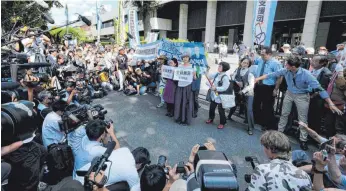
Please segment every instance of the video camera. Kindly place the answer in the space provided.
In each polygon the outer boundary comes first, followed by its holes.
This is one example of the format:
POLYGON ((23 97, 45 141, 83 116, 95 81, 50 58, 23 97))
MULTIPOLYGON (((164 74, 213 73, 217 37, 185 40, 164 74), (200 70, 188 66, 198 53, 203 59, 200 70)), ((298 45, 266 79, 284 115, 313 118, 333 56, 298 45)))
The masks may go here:
POLYGON ((59 122, 60 128, 63 131, 68 134, 69 133, 73 131, 81 125, 86 124, 88 121, 98 119, 104 120, 107 125, 109 126, 109 124, 113 122, 105 120, 105 115, 108 111, 104 109, 104 107, 98 104, 93 106, 87 105, 78 106, 73 104, 68 106, 62 116, 62 121, 59 122))
MULTIPOLYGON (((239 187, 237 180, 237 172, 235 164, 230 164, 226 156, 223 152, 207 150, 199 150, 196 155, 194 160, 195 178, 199 186, 202 191, 207 190, 217 190, 238 191, 239 187)), ((188 189, 189 187, 189 180, 188 182, 188 189)))
MULTIPOLYGON (((260 164, 257 157, 253 156, 246 156, 245 159, 245 161, 250 162, 253 169, 254 169, 260 164)), ((252 182, 251 181, 251 174, 245 174, 244 177, 245 181, 248 183, 252 182)))
POLYGON ((33 109, 34 107, 34 103, 29 101, 21 100, 17 102, 12 102, 1 105, 1 142, 2 146, 9 145, 17 141, 22 141, 33 136, 33 134, 37 128, 35 121, 36 114, 33 109))

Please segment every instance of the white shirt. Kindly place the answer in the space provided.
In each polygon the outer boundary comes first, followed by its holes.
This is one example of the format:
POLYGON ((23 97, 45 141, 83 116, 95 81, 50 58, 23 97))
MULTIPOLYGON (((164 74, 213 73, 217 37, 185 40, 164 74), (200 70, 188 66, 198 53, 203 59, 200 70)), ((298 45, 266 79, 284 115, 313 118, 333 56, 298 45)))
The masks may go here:
MULTIPOLYGON (((110 162, 106 162, 107 165, 107 169, 105 170, 105 174, 108 178, 108 182, 107 180, 106 186, 118 182, 123 181, 127 181, 131 189, 134 188, 138 187, 140 181, 138 173, 136 167, 135 160, 131 152, 128 148, 124 147, 125 148, 120 148, 116 150, 115 151, 114 149, 109 158, 110 161, 112 161, 112 165, 110 162)), ((83 166, 80 170, 88 170, 90 167, 91 163, 86 164, 88 165, 83 166)), ((74 179, 80 181, 83 185, 84 183, 84 177, 80 177, 78 176, 74 179)))
POLYGON ((271 160, 269 164, 262 164, 256 167, 251 177, 251 182, 248 188, 251 191, 257 191, 262 190, 260 191, 277 190, 292 190, 300 190, 299 188, 305 187, 311 190, 312 188, 312 183, 310 178, 308 174, 302 170, 301 170, 294 166, 291 162, 283 160, 277 159, 273 159, 275 160, 271 160))

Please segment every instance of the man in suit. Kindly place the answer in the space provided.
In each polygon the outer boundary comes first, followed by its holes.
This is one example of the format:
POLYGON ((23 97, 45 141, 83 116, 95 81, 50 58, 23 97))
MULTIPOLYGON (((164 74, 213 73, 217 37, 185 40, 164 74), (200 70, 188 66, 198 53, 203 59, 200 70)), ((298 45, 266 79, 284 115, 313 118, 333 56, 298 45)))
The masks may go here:
MULTIPOLYGON (((308 117, 308 123, 310 127, 314 129, 317 133, 321 134, 321 119, 324 114, 326 110, 324 106, 324 101, 319 95, 318 97, 319 92, 315 92, 312 89, 313 93, 311 95, 308 117)), ((311 65, 313 69, 311 72, 313 76, 317 79, 323 89, 327 89, 330 79, 332 75, 331 71, 327 68, 328 61, 328 57, 325 55, 315 55, 312 60, 311 65)))

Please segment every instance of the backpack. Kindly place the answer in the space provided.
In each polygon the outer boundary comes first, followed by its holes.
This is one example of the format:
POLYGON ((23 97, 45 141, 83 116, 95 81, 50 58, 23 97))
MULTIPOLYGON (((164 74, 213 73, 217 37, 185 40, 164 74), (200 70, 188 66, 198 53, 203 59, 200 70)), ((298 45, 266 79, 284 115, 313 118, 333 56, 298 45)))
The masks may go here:
POLYGON ((59 182, 64 178, 72 175, 74 167, 74 159, 71 147, 66 143, 54 143, 48 146, 47 166, 49 171, 50 182, 48 183, 54 184, 59 182))

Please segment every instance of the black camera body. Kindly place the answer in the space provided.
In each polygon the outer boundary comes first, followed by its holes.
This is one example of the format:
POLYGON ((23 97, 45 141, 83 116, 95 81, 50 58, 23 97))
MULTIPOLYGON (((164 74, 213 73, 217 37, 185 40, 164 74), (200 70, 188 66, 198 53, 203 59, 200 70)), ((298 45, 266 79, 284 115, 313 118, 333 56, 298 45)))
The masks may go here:
MULTIPOLYGON (((98 104, 93 106, 87 105, 78 106, 76 105, 69 105, 66 109, 66 110, 62 116, 62 120, 63 121, 59 122, 60 128, 60 129, 66 133, 69 133, 73 131, 83 124, 85 124, 91 120, 99 119, 103 120, 105 119, 105 115, 108 111, 104 109, 104 107, 98 104)), ((106 123, 110 123, 107 120, 106 123)))
POLYGON ((202 191, 212 190, 239 191, 239 186, 237 181, 235 165, 231 165, 226 156, 223 152, 207 150, 201 150, 196 154, 194 163, 195 171, 195 177, 202 191))
MULTIPOLYGON (((257 157, 253 156, 246 156, 245 159, 245 161, 250 162, 253 169, 254 169, 260 164, 257 157)), ((251 181, 251 174, 245 174, 244 177, 245 181, 248 183, 252 182, 251 181)))
POLYGON ((33 110, 34 107, 34 103, 29 101, 23 100, 18 101, 20 102, 12 102, 1 105, 1 142, 2 146, 9 145, 17 141, 22 141, 33 136, 33 134, 37 128, 37 125, 35 120, 36 114, 33 110))

